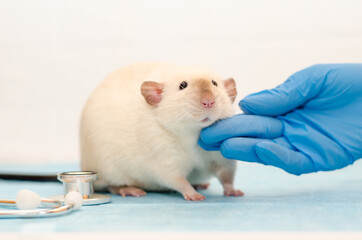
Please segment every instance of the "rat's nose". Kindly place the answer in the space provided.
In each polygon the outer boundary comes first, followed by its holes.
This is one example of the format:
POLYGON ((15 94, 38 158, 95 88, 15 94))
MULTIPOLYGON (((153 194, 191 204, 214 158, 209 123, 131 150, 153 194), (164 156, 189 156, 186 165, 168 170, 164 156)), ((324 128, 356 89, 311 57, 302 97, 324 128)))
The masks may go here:
POLYGON ((202 101, 203 106, 206 108, 210 108, 214 105, 215 101, 213 98, 203 98, 202 101))

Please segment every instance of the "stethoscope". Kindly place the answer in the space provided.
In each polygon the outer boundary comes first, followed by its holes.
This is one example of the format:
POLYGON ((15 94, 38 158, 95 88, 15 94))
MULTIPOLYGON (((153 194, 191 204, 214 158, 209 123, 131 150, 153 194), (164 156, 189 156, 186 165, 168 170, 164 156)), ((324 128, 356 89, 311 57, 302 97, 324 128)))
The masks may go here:
POLYGON ((94 205, 107 203, 111 202, 111 195, 99 194, 94 193, 93 183, 97 178, 97 173, 88 171, 73 171, 71 172, 67 172, 59 173, 57 178, 63 183, 64 194, 48 198, 42 198, 37 194, 28 190, 22 190, 17 193, 15 200, 0 199, 0 203, 11 204, 16 204, 18 210, 10 210, 0 211, 0 218, 16 218, 39 217, 46 217, 63 215, 79 208, 84 205, 94 205))

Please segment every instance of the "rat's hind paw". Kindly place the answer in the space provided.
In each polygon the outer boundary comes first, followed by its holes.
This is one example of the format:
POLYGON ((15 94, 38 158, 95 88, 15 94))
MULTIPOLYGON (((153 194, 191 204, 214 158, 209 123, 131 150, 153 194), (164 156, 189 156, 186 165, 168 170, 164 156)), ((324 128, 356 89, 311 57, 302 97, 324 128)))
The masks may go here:
POLYGON ((130 196, 139 197, 147 195, 145 194, 147 193, 143 190, 139 188, 133 187, 120 187, 112 186, 108 188, 111 193, 120 195, 123 197, 130 196))
POLYGON ((240 197, 244 196, 244 193, 242 191, 235 189, 232 189, 228 190, 224 190, 224 195, 228 197, 231 196, 240 197))
POLYGON ((206 189, 209 187, 210 183, 205 183, 201 184, 196 184, 192 186, 197 190, 206 189))

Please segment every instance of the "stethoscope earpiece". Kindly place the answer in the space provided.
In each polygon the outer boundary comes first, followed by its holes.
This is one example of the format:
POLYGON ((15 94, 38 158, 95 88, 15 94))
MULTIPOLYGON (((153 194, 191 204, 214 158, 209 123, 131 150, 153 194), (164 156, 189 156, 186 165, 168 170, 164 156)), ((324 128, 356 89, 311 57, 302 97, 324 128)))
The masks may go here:
POLYGON ((39 195, 31 191, 27 190, 23 189, 25 190, 20 190, 16 195, 15 201, 16 203, 17 208, 18 208, 21 210, 27 210, 36 208, 40 207, 41 203, 41 199, 39 195))

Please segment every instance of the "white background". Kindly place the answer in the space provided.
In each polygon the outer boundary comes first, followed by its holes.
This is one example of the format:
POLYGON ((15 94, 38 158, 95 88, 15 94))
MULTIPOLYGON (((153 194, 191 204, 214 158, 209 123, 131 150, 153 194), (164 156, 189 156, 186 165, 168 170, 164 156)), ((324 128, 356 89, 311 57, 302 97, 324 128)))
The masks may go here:
POLYGON ((137 0, 111 1, 83 0, 79 1, 31 0, 0 0, 0 162, 78 162, 78 123, 82 107, 93 88, 108 74, 119 67, 139 61, 162 61, 186 65, 201 65, 211 68, 225 77, 233 77, 238 81, 239 99, 249 93, 272 87, 282 82, 292 73, 315 63, 342 62, 362 62, 362 1, 304 0, 300 1, 282 0, 233 1, 229 0, 211 1, 184 0, 180 1, 155 1, 137 0))

